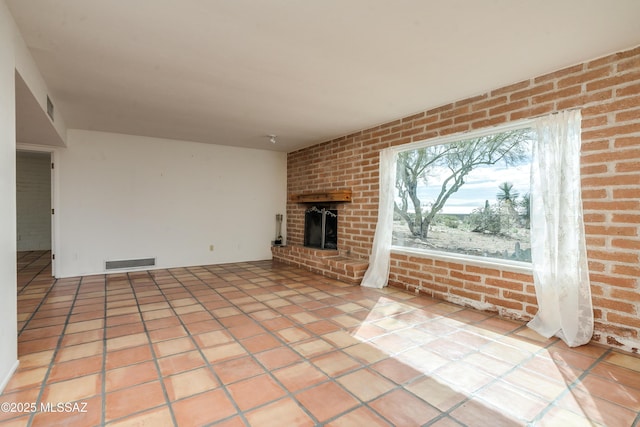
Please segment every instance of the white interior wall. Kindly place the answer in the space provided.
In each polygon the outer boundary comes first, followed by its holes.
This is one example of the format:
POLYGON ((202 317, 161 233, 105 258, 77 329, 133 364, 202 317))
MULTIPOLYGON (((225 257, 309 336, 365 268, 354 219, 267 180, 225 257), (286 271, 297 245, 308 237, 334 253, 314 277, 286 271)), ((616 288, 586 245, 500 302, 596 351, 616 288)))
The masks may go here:
POLYGON ((66 126, 63 118, 56 106, 56 99, 50 94, 45 82, 36 65, 27 45, 14 22, 12 17, 9 28, 13 28, 13 37, 14 65, 15 69, 20 75, 31 92, 33 96, 45 113, 44 117, 50 121, 63 142, 66 140, 66 126), (47 97, 48 95, 54 106, 53 120, 52 121, 46 113, 47 109, 47 97))
POLYGON ((14 23, 4 1, 0 1, 0 207, 0 276, 0 394, 17 366, 17 324, 16 269, 16 223, 15 152, 16 148, 15 129, 15 65, 13 39, 13 33, 14 23))
POLYGON ((16 158, 16 177, 17 251, 45 250, 51 249, 51 166, 50 153, 18 151, 16 158))
POLYGON ((156 257, 158 268, 271 259, 270 244, 275 234, 275 214, 286 212, 286 157, 285 153, 81 130, 68 130, 67 147, 56 150, 56 187, 54 227, 56 236, 56 277, 65 277, 105 272, 104 261, 156 257))

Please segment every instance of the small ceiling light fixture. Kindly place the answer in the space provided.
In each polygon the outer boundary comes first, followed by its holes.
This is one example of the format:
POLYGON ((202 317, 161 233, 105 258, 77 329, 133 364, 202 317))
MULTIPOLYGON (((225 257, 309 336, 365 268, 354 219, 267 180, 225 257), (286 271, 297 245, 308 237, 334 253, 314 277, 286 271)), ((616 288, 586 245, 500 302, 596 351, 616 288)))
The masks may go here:
POLYGON ((270 134, 272 135, 268 135, 269 139, 269 141, 273 144, 277 143, 276 142, 276 135, 270 134))

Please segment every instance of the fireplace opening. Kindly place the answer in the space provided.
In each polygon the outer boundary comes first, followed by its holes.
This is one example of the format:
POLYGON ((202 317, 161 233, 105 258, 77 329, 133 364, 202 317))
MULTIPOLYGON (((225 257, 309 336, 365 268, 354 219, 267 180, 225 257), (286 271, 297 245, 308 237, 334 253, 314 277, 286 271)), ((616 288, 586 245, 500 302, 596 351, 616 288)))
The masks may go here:
POLYGON ((309 247, 323 249, 337 249, 337 210, 315 206, 305 211, 304 246, 309 247))

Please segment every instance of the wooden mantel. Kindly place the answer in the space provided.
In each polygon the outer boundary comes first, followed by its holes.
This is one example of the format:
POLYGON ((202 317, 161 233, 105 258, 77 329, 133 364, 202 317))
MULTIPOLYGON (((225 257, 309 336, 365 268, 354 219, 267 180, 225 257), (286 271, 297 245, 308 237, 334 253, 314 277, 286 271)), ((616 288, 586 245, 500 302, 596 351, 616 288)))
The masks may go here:
POLYGON ((352 191, 349 189, 343 189, 341 190, 333 190, 310 192, 290 195, 289 200, 295 203, 304 203, 327 202, 351 202, 352 191))

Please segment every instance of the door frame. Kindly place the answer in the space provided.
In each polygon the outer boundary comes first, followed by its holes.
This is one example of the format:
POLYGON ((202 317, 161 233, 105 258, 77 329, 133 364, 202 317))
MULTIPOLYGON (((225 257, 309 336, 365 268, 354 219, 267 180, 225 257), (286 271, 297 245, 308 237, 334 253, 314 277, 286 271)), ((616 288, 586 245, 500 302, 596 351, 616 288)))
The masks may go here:
POLYGON ((58 251, 58 246, 56 237, 58 228, 57 214, 58 210, 57 203, 58 205, 58 186, 56 168, 57 153, 55 147, 43 145, 28 144, 22 143, 16 143, 16 154, 18 151, 29 152, 50 153, 50 162, 54 166, 50 168, 51 176, 50 184, 51 186, 51 198, 50 203, 52 211, 51 218, 51 251, 52 257, 51 261, 52 269, 52 276, 56 278, 56 270, 55 255, 58 251))

